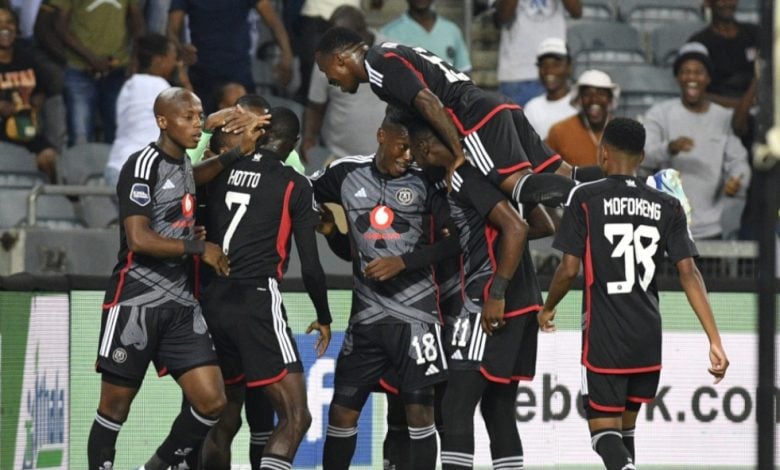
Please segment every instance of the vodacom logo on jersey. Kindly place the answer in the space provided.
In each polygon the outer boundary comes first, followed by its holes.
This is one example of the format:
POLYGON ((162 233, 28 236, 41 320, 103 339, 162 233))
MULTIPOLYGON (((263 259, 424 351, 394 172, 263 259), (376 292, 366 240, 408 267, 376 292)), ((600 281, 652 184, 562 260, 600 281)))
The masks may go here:
MULTIPOLYGON (((377 231, 383 231, 391 227, 394 220, 395 215, 393 211, 390 207, 383 205, 378 205, 370 212, 370 223, 372 228, 377 231)), ((363 236, 368 239, 393 239, 400 238, 400 235, 396 233, 367 233, 363 236)))
POLYGON ((194 215, 195 203, 194 197, 189 193, 185 193, 182 199, 182 213, 185 218, 189 218, 194 215))

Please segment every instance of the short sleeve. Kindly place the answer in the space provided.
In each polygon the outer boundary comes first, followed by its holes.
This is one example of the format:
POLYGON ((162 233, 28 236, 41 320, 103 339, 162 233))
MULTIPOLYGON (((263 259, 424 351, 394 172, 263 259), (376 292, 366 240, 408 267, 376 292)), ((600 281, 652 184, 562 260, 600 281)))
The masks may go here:
POLYGON ((341 185, 346 174, 346 163, 341 163, 337 160, 329 165, 326 169, 316 172, 311 178, 315 199, 320 204, 328 202, 342 204, 341 191, 341 185))
POLYGON ((157 182, 157 163, 160 159, 155 159, 147 170, 144 170, 145 166, 136 163, 143 163, 144 158, 142 153, 137 158, 128 160, 121 170, 117 185, 117 192, 120 221, 124 221, 128 216, 140 215, 152 219, 152 213, 154 189, 157 182), (141 170, 135 171, 137 165, 141 170))
POLYGON ((366 61, 369 71, 369 79, 371 84, 381 89, 395 99, 408 106, 413 107, 414 99, 421 90, 427 88, 421 78, 406 59, 398 51, 391 48, 377 48, 371 50, 371 54, 366 54, 366 61))
POLYGON ((315 227, 319 222, 319 215, 314 197, 312 185, 310 181, 302 176, 294 180, 294 186, 290 203, 290 208, 293 227, 315 227))
POLYGON ((698 256, 698 252, 689 229, 686 216, 682 207, 676 200, 672 210, 672 218, 669 226, 667 240, 665 248, 672 263, 675 264, 679 261, 685 258, 698 256))
POLYGON ((574 195, 566 207, 560 225, 553 242, 553 247, 565 253, 579 257, 583 257, 586 248, 587 228, 587 218, 583 205, 586 204, 574 195))
POLYGON ((453 178, 461 177, 463 182, 457 192, 456 197, 463 202, 474 208, 483 218, 487 219, 491 211, 502 201, 506 200, 503 194, 496 188, 482 175, 472 168, 467 168, 466 171, 457 170, 453 178))

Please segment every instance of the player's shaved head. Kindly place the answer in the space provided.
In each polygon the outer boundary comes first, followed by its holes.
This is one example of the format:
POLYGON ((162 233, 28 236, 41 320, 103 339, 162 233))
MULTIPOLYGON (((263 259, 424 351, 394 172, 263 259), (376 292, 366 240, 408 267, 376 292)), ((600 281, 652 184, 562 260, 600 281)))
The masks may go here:
POLYGON ((363 43, 363 38, 357 31, 343 27, 332 27, 322 37, 315 52, 317 54, 328 55, 348 50, 363 43))
POLYGON ((168 116, 172 113, 174 113, 182 106, 183 102, 193 98, 199 101, 196 95, 192 92, 183 88, 177 87, 171 87, 159 93, 155 100, 153 108, 154 114, 157 116, 168 116))

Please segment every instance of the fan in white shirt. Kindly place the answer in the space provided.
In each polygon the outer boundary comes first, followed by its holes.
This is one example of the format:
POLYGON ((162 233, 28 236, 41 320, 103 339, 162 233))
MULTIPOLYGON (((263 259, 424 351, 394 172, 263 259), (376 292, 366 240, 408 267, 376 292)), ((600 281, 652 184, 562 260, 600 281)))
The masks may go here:
POLYGON ((537 51, 537 63, 539 78, 547 92, 530 100, 524 108, 525 115, 542 140, 546 138, 549 130, 552 125, 577 113, 576 109, 571 103, 571 96, 569 82, 572 71, 571 60, 565 43, 562 39, 551 37, 543 41, 537 51))

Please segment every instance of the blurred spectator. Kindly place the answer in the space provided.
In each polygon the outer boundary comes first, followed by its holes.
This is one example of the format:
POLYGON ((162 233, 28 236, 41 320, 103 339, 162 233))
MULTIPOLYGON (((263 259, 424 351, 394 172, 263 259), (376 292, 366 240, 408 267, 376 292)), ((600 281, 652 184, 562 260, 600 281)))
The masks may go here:
POLYGON ((571 59, 565 41, 559 38, 546 38, 540 45, 537 51, 537 63, 539 79, 547 92, 532 99, 523 107, 526 117, 541 138, 545 139, 551 126, 556 123, 577 113, 577 109, 572 105, 571 101, 569 81, 572 73, 571 59))
POLYGON ((112 145, 104 173, 106 184, 115 187, 121 169, 128 157, 134 152, 157 140, 159 129, 156 123, 153 108, 154 102, 159 93, 168 88, 178 65, 180 73, 179 78, 185 78, 183 86, 188 87, 183 65, 178 60, 177 45, 165 36, 153 33, 141 37, 136 41, 135 58, 138 69, 123 85, 117 100, 117 128, 116 137, 112 145))
POLYGON ((744 196, 750 177, 747 152, 731 129, 731 111, 709 100, 705 92, 710 82, 710 72, 713 66, 707 54, 707 49, 699 43, 689 43, 682 47, 673 67, 681 92, 681 97, 656 104, 649 109, 645 117, 645 125, 647 132, 645 167, 652 169, 669 167, 680 171, 683 188, 689 199, 692 207, 691 233, 695 239, 720 239, 723 231, 721 222, 724 205, 724 197, 744 196))
POLYGON ((611 80, 610 76, 600 70, 587 70, 579 77, 571 103, 577 108, 578 113, 555 124, 550 128, 545 142, 553 149, 560 154, 562 158, 572 166, 588 166, 597 164, 597 149, 604 129, 617 103, 620 92, 619 86, 611 80))
POLYGON ((226 82, 239 82, 249 92, 254 93, 255 84, 251 68, 249 11, 254 8, 271 31, 282 53, 274 69, 275 78, 281 86, 286 86, 292 77, 293 55, 287 32, 271 0, 172 0, 168 20, 167 32, 169 36, 177 41, 181 40, 185 14, 188 18, 191 42, 182 48, 182 58, 190 67, 190 78, 196 94, 204 100, 205 111, 210 112, 215 111, 216 105, 212 98, 218 86, 226 82))
POLYGON ((44 97, 43 83, 39 78, 37 67, 30 52, 16 45, 17 19, 13 11, 4 6, 0 10, 0 115, 2 122, 0 129, 0 140, 22 146, 34 154, 39 169, 47 174, 54 183, 56 155, 56 151, 40 132, 38 117, 44 97))
POLYGON ((150 33, 166 34, 167 23, 168 19, 168 14, 172 0, 139 0, 141 9, 146 26, 146 31, 150 33))
POLYGON ((57 31, 66 48, 67 65, 64 78, 64 94, 67 113, 68 145, 72 146, 77 144, 94 141, 95 128, 94 109, 99 111, 104 141, 110 143, 114 140, 116 124, 116 100, 125 78, 126 68, 129 63, 130 45, 142 32, 143 25, 141 15, 136 0, 52 0, 51 4, 58 9, 57 31))
POLYGON ((33 29, 36 17, 42 0, 12 0, 6 3, 7 6, 10 2, 10 7, 18 14, 18 21, 17 34, 19 38, 31 38, 33 34, 33 29))
POLYGON ((218 110, 224 109, 235 105, 238 99, 248 94, 247 90, 242 84, 234 82, 228 82, 218 87, 214 95, 214 101, 216 104, 218 110))
POLYGON ((43 74, 42 80, 47 84, 47 95, 41 111, 43 133, 59 152, 67 143, 66 111, 63 94, 65 66, 67 62, 64 44, 56 32, 56 24, 58 16, 58 9, 51 5, 51 0, 43 0, 36 15, 33 29, 36 58, 43 74))
POLYGON ((468 73, 472 67, 469 56, 469 52, 460 29, 456 24, 436 14, 432 8, 433 0, 407 0, 408 11, 386 25, 380 30, 380 34, 390 40, 409 46, 415 46, 424 48, 445 60, 459 70, 468 73))
POLYGON ((538 79, 538 75, 535 65, 536 60, 535 53, 543 39, 550 37, 556 37, 566 40, 565 9, 573 19, 582 16, 582 0, 494 0, 495 13, 494 17, 496 22, 501 28, 498 68, 499 91, 520 105, 524 105, 532 98, 541 94, 545 91, 538 79))
MULTIPOLYGON (((361 0, 304 0, 298 20, 299 27, 296 37, 296 53, 299 59, 299 67, 301 78, 301 84, 295 98, 302 103, 306 102, 312 70, 314 65, 314 52, 322 35, 330 26, 329 19, 339 6, 346 5, 361 9, 361 0)), ((371 9, 378 9, 382 7, 384 0, 370 0, 371 9)))
POLYGON ((737 106, 743 94, 747 91, 754 76, 754 63, 757 57, 758 37, 758 25, 736 22, 735 14, 738 0, 705 0, 705 4, 711 9, 711 22, 709 26, 693 35, 688 41, 701 43, 707 48, 712 65, 711 81, 707 90, 709 99, 723 106, 733 108, 737 106))
MULTIPOLYGON (((368 83, 360 84, 355 94, 344 93, 338 87, 330 86, 326 77, 318 68, 313 67, 307 105, 303 117, 303 140, 301 146, 301 152, 309 170, 314 171, 319 170, 328 159, 354 155, 370 155, 376 150, 376 130, 384 117, 385 104, 371 91, 368 83), (313 150, 320 145, 324 145, 325 151, 318 154, 313 150)), ((331 20, 333 26, 345 27, 357 31, 368 45, 374 45, 375 37, 367 28, 364 15, 358 8, 345 5, 335 10, 331 20)))

